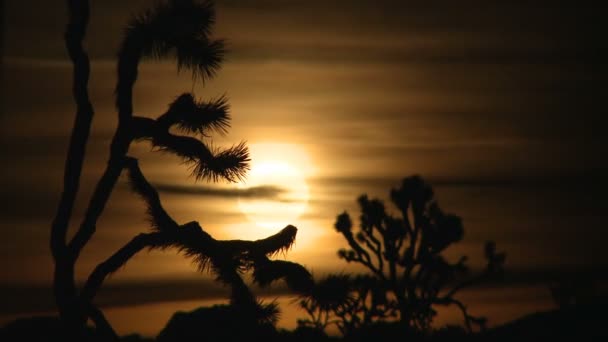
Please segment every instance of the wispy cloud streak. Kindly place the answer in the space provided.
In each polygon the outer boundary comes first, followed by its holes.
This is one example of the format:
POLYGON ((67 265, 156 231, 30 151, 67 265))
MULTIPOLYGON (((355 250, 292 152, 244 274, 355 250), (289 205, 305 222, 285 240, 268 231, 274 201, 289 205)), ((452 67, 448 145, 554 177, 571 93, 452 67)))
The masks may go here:
POLYGON ((279 199, 281 194, 285 193, 285 189, 279 187, 266 185, 244 188, 223 188, 199 186, 181 185, 161 183, 153 184, 159 192, 164 193, 179 194, 212 197, 235 198, 241 197, 245 198, 268 199, 279 199))

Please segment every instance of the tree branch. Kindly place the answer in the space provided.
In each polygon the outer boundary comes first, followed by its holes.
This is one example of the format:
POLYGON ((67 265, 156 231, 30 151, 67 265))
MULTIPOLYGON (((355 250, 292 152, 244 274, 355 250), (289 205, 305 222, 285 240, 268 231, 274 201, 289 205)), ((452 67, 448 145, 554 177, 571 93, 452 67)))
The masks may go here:
POLYGON ((138 117, 134 117, 132 121, 132 126, 134 130, 134 137, 137 139, 144 139, 150 141, 153 146, 161 150, 170 152, 182 158, 187 163, 192 165, 192 174, 197 179, 208 179, 214 181, 220 179, 224 179, 230 182, 235 182, 243 178, 246 172, 249 168, 249 153, 247 147, 242 143, 236 145, 224 150, 214 149, 198 139, 187 136, 176 135, 169 132, 167 126, 163 123, 153 119, 138 117))
POLYGON ((69 223, 78 191, 83 162, 93 116, 93 108, 90 102, 88 92, 88 82, 90 70, 89 59, 82 46, 89 20, 89 1, 68 0, 69 20, 65 34, 65 42, 67 50, 73 65, 73 74, 72 89, 73 97, 76 103, 76 115, 69 144, 64 171, 64 185, 63 190, 51 229, 51 249, 55 259, 66 250, 66 237, 69 223))
POLYGON ((357 255, 359 255, 359 259, 365 259, 365 264, 367 265, 371 265, 371 258, 368 252, 363 249, 355 240, 353 237, 352 233, 349 231, 343 231, 342 233, 343 235, 346 239, 350 246, 357 255))
POLYGON ((89 318, 93 321, 100 336, 104 341, 119 341, 119 336, 114 330, 109 322, 105 317, 102 311, 91 303, 89 303, 87 309, 89 318))
POLYGON ((465 326, 468 332, 473 332, 472 323, 479 325, 483 330, 485 327, 485 318, 481 317, 477 317, 469 315, 466 306, 461 302, 453 298, 442 297, 437 299, 432 303, 442 305, 449 305, 453 304, 457 306, 460 310, 462 312, 465 323, 465 326))
MULTIPOLYGON (((384 273, 384 263, 382 255, 382 245, 380 241, 373 235, 374 233, 373 227, 367 232, 366 230, 364 237, 364 242, 367 248, 371 250, 375 255, 378 261, 378 270, 382 273, 384 273), (371 242, 373 242, 373 246, 371 242)), ((381 233, 382 235, 382 230, 378 229, 381 233)))
MULTIPOLYGON (((68 247, 76 259, 84 247, 95 233, 97 220, 101 215, 104 209, 121 172, 123 163, 122 158, 125 154, 130 141, 126 141, 122 155, 115 155, 112 153, 106 169, 98 183, 92 196, 84 218, 79 229, 69 243, 68 247)), ((116 135, 119 135, 118 130, 116 135)))
POLYGON ((136 159, 127 156, 126 162, 133 180, 135 191, 144 198, 157 214, 162 213, 163 218, 157 220, 158 232, 143 234, 139 234, 105 261, 98 265, 85 284, 81 296, 85 301, 91 301, 108 275, 122 267, 133 256, 144 248, 165 247, 173 246, 178 248, 189 256, 197 257, 202 270, 209 260, 222 279, 229 282, 235 282, 234 287, 239 284, 230 268, 235 267, 247 260, 254 262, 290 247, 295 239, 297 228, 289 225, 278 233, 267 238, 254 241, 238 240, 216 240, 203 230, 195 221, 179 226, 166 212, 162 206, 157 192, 149 183, 139 168, 136 159))
POLYGON ((129 178, 132 190, 141 196, 147 204, 147 212, 150 218, 150 222, 154 229, 161 231, 163 230, 174 231, 178 228, 178 224, 170 217, 161 204, 159 195, 155 188, 147 181, 138 165, 137 159, 130 157, 126 157, 126 166, 129 171, 129 178))
POLYGON ((161 244, 167 240, 167 236, 156 232, 154 233, 144 233, 140 234, 135 237, 106 260, 98 265, 89 277, 86 282, 81 293, 81 298, 87 302, 90 302, 94 298, 102 284, 109 274, 114 272, 126 264, 129 259, 146 247, 157 246, 161 244))

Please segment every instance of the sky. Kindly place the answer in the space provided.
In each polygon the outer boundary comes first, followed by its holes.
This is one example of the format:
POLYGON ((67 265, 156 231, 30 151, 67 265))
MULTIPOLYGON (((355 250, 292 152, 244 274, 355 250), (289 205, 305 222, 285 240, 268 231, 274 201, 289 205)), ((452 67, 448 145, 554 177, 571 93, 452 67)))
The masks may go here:
MULTIPOLYGON (((180 223, 196 220, 217 239, 261 238, 282 229, 258 224, 265 219, 245 214, 249 200, 300 213, 289 222, 299 227, 296 245, 284 258, 304 264, 316 274, 351 269, 336 257, 336 250, 346 245, 332 228, 336 215, 347 209, 357 217, 356 197, 364 192, 384 199, 405 175, 420 174, 433 185, 441 208, 463 217, 466 238, 449 253, 454 256, 469 254, 472 265, 481 265, 482 242, 493 239, 507 254, 507 268, 524 279, 545 279, 551 275, 579 270, 601 273, 608 265, 605 245, 608 210, 605 147, 608 143, 605 95, 607 51, 600 8, 594 2, 516 1, 323 1, 217 1, 217 23, 213 36, 227 39, 229 52, 217 77, 207 83, 194 83, 188 74, 178 74, 172 62, 143 61, 135 88, 134 113, 151 117, 161 114, 177 95, 191 91, 205 100, 226 94, 231 101, 232 127, 227 135, 212 137, 219 147, 245 141, 253 148, 253 170, 265 160, 285 162, 297 175, 301 208, 278 207, 277 193, 251 190, 252 185, 211 184, 195 181, 177 158, 151 151, 146 143, 134 144, 129 152, 140 159, 143 172, 158 188, 167 211, 180 223)), ((51 284, 52 262, 48 245, 50 225, 60 193, 64 159, 74 113, 70 92, 71 70, 62 41, 67 9, 55 2, 7 0, 3 3, 0 148, 0 285, 18 294, 20 289, 51 284)), ((89 87, 96 112, 75 217, 82 215, 93 187, 105 167, 109 141, 117 124, 112 95, 115 84, 115 56, 126 20, 154 1, 92 1, 91 20, 85 44, 93 64, 89 87)), ((147 230, 143 206, 121 178, 98 225, 97 233, 79 261, 77 278, 84 279, 93 267, 139 232, 147 230)), ((203 278, 189 261, 171 251, 140 254, 110 279, 108 287, 134 283, 178 285, 203 278)), ((263 187, 272 181, 258 180, 255 185, 263 187)))

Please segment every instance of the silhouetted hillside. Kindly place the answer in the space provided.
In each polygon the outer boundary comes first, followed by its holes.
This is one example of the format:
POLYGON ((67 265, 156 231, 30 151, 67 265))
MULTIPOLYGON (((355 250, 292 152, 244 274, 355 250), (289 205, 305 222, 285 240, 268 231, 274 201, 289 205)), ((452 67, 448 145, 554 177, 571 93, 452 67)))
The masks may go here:
MULTIPOLYGON (((605 310, 608 298, 600 298, 592 303, 582 304, 563 309, 534 313, 482 333, 468 335, 463 329, 456 327, 447 327, 439 330, 428 336, 409 334, 401 329, 396 324, 386 323, 375 324, 347 337, 341 338, 328 336, 318 330, 302 327, 292 331, 276 330, 271 325, 264 325, 244 327, 233 320, 239 313, 230 310, 229 306, 218 306, 198 309, 191 312, 178 312, 169 321, 157 339, 146 338, 136 335, 121 336, 121 341, 188 341, 201 340, 201 336, 205 336, 205 341, 229 341, 231 337, 243 337, 249 340, 259 340, 263 336, 265 341, 381 341, 403 339, 410 341, 539 341, 564 340, 577 341, 597 341, 608 336, 605 310)), ((0 331, 0 341, 65 341, 58 318, 50 316, 39 316, 16 320, 4 326, 0 331)), ((92 341, 100 341, 91 327, 89 333, 92 341)))
POLYGON ((542 341, 570 339, 578 341, 585 340, 594 340, 600 337, 608 338, 606 307, 608 303, 608 298, 601 298, 592 303, 588 303, 577 305, 567 308, 535 313, 490 330, 483 334, 478 335, 482 340, 497 341, 533 340, 542 341))

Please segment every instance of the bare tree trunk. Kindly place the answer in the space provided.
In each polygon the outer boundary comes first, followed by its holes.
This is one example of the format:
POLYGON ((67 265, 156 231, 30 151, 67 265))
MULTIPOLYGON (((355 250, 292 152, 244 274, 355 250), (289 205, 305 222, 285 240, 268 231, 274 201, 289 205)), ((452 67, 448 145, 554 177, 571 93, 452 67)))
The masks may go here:
POLYGON ((89 3, 85 0, 68 0, 69 22, 66 29, 65 36, 66 47, 73 65, 73 95, 77 109, 64 170, 64 185, 63 190, 52 226, 51 231, 50 245, 55 264, 53 288, 56 302, 61 318, 68 331, 83 335, 86 322, 86 315, 80 303, 75 285, 74 270, 75 259, 73 254, 66 244, 67 232, 75 200, 77 195, 85 152, 93 116, 93 109, 89 99, 87 86, 90 68, 89 59, 82 46, 89 18, 89 3))
MULTIPOLYGON (((117 336, 101 311, 93 303, 93 299, 107 275, 115 271, 135 254, 145 248, 181 242, 178 247, 198 255, 206 253, 208 248, 201 248, 201 244, 212 249, 218 262, 225 267, 233 265, 217 251, 226 246, 244 245, 239 249, 263 250, 261 257, 289 247, 295 237, 295 229, 284 229, 278 236, 280 243, 284 237, 284 244, 276 246, 277 237, 258 241, 216 241, 198 226, 186 225, 180 227, 166 214, 159 221, 165 229, 168 224, 177 233, 178 228, 184 228, 184 241, 174 241, 162 231, 139 235, 97 267, 81 291, 77 288, 75 280, 75 264, 81 252, 95 233, 98 219, 102 214, 117 181, 128 159, 126 155, 133 139, 137 121, 133 117, 133 87, 137 79, 139 62, 151 40, 167 38, 161 32, 159 37, 149 37, 148 22, 136 22, 136 26, 125 39, 119 53, 118 76, 116 91, 116 106, 118 110, 118 125, 110 147, 110 157, 104 173, 96 185, 83 219, 72 238, 68 240, 68 232, 75 202, 79 188, 82 168, 94 113, 88 94, 88 83, 90 71, 90 60, 82 46, 89 20, 89 0, 67 0, 69 17, 65 35, 65 44, 73 66, 73 98, 76 105, 76 113, 65 164, 63 190, 51 229, 50 246, 55 264, 53 286, 56 303, 68 340, 87 340, 86 322, 91 318, 97 329, 96 335, 106 340, 117 340, 117 336), (142 27, 146 28, 142 37, 142 27)), ((221 41, 208 42, 200 39, 200 30, 213 23, 214 11, 206 4, 169 2, 174 7, 163 8, 164 14, 151 24, 164 26, 161 31, 174 29, 163 22, 163 15, 173 15, 180 19, 187 11, 198 10, 208 14, 189 18, 194 21, 190 34, 193 41, 180 47, 192 50, 184 56, 178 55, 178 71, 183 66, 211 77, 223 55, 223 45, 221 41), (208 49, 207 54, 197 49, 202 47, 208 49), (201 45, 189 46, 193 42, 201 45)), ((171 136, 168 146, 177 154, 189 162, 197 162, 198 177, 215 179, 222 177, 230 181, 238 180, 248 168, 249 157, 246 147, 241 144, 224 151, 215 156, 205 144, 193 138, 171 136)), ((236 287, 234 300, 257 304, 236 269, 227 273, 226 281, 236 287)), ((227 105, 223 100, 215 103, 209 108, 192 100, 190 109, 196 112, 203 106, 207 112, 216 108, 224 114, 214 122, 221 127, 228 123, 227 105)), ((202 132, 205 125, 214 125, 192 119, 191 125, 202 132)), ((154 197, 158 208, 163 211, 154 189, 144 180, 154 197)), ((154 135, 146 138, 165 141, 154 135)))

